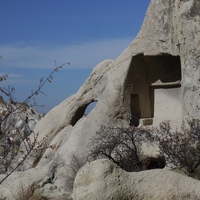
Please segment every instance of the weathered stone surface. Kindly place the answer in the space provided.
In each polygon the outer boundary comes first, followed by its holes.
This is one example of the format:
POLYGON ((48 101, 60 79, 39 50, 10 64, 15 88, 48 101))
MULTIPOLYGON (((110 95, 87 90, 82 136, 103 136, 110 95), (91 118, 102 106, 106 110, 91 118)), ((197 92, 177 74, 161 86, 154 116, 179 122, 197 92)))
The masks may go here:
POLYGON ((72 196, 74 200, 89 200, 93 199, 98 200, 108 200, 112 199, 117 200, 140 200, 138 199, 147 200, 169 200, 174 199, 191 200, 200 198, 200 190, 199 192, 200 183, 199 181, 165 169, 159 169, 140 172, 126 172, 121 169, 109 160, 101 159, 93 162, 84 166, 78 173, 75 180, 74 188, 72 196))
MULTIPOLYGON (((200 20, 198 0, 183 1, 181 0, 152 0, 149 7, 142 27, 138 35, 128 47, 114 60, 106 60, 97 65, 77 93, 73 95, 51 110, 36 126, 35 132, 39 133, 38 141, 42 141, 44 137, 47 145, 55 144, 56 148, 42 151, 41 157, 31 157, 23 164, 22 169, 26 169, 35 166, 39 169, 43 169, 47 177, 51 177, 51 184, 62 190, 66 190, 67 186, 67 166, 71 164, 71 159, 70 155, 74 153, 83 156, 87 153, 89 149, 88 145, 92 137, 99 129, 103 125, 107 125, 116 124, 119 120, 128 127, 130 112, 136 120, 140 119, 140 125, 156 125, 164 119, 171 121, 172 125, 180 126, 182 119, 185 120, 195 118, 199 118, 200 102, 200 89, 199 85, 200 81, 199 73, 200 55, 200 44, 199 40, 200 28, 199 20, 200 20), (86 108, 90 103, 95 101, 97 103, 93 110, 86 116, 83 116, 86 108), (164 92, 165 98, 162 97, 164 92)), ((195 188, 200 184, 196 181, 178 174, 164 170, 160 170, 129 174, 104 161, 105 164, 99 163, 101 170, 95 169, 90 166, 84 167, 85 173, 80 172, 76 181, 76 185, 74 191, 74 197, 81 200, 81 194, 84 194, 86 199, 91 195, 89 191, 102 194, 103 187, 106 197, 114 191, 115 187, 124 195, 130 193, 139 197, 149 199, 168 199, 164 195, 169 195, 169 199, 174 195, 184 197, 195 195, 199 197, 199 193, 195 188), (118 181, 113 182, 113 174, 120 174, 118 181), (94 181, 89 180, 90 174, 85 172, 90 171, 94 174, 94 181), (108 187, 102 177, 106 179, 111 180, 108 187), (90 183, 95 183, 94 187, 88 188, 90 183), (127 184, 134 183, 134 187, 130 188, 127 184), (97 181, 99 177, 103 181, 97 181), (84 180, 79 180, 80 176, 84 180), (120 182, 120 186, 115 185, 120 182), (191 191, 190 195, 186 191, 191 191), (125 179, 129 180, 126 184, 125 179)))
POLYGON ((39 199, 57 200, 71 200, 72 198, 71 199, 71 194, 68 192, 62 190, 58 188, 54 185, 50 183, 46 183, 43 187, 37 188, 34 193, 34 197, 39 197, 39 199))
MULTIPOLYGON (((3 183, 3 187, 1 184, 0 191, 0 199, 11 200, 13 200, 17 198, 20 190, 23 188, 25 189, 29 187, 33 187, 37 188, 37 184, 43 180, 46 173, 41 169, 32 168, 24 172, 18 172, 12 173, 3 183)), ((1 181, 3 177, 4 178, 5 175, 0 175, 0 179, 1 181)))

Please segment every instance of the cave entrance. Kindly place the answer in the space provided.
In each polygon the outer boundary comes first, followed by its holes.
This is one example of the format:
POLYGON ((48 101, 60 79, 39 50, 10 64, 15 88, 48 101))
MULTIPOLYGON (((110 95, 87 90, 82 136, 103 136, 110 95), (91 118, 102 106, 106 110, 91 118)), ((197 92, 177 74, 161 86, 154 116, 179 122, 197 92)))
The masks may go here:
POLYGON ((129 98, 130 111, 132 116, 143 122, 144 125, 150 125, 153 123, 159 123, 165 120, 176 121, 177 123, 181 122, 182 117, 181 90, 181 70, 180 57, 164 54, 165 55, 150 56, 138 55, 133 57, 131 63, 128 74, 127 79, 127 94, 129 98))

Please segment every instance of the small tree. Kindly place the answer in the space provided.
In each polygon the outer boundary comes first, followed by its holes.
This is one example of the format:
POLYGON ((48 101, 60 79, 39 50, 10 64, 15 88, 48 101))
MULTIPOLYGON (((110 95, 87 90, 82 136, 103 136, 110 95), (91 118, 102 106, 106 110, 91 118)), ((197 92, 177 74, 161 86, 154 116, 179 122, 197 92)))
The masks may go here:
MULTIPOLYGON (((8 88, 0 87, 0 92, 9 99, 9 104, 1 98, 1 104, 0 125, 0 129, 2 134, 5 139, 5 143, 2 154, 3 155, 0 160, 0 165, 5 167, 6 172, 6 176, 1 180, 0 179, 0 184, 12 174, 18 167, 24 163, 24 162, 33 151, 37 154, 41 149, 45 148, 49 148, 44 144, 46 144, 45 140, 46 138, 39 143, 37 140, 39 133, 34 133, 33 128, 30 127, 30 121, 32 120, 22 116, 27 116, 26 114, 28 109, 33 106, 37 106, 37 101, 36 103, 35 96, 45 93, 41 90, 47 82, 51 83, 53 79, 53 75, 61 69, 65 65, 71 63, 65 63, 60 66, 56 66, 47 78, 40 78, 38 86, 35 90, 32 90, 30 95, 21 103, 18 103, 15 98, 15 88, 8 86, 8 88), (13 155, 18 154, 19 146, 22 142, 25 148, 23 152, 21 152, 23 156, 20 161, 15 164, 13 164, 12 168, 9 168, 13 158, 12 154, 13 155), (23 131, 9 120, 14 116, 16 116, 20 118, 23 124, 23 131), (8 124, 9 130, 5 129, 2 129, 3 124, 8 124), (15 138, 11 137, 10 134, 11 131, 15 131, 15 138), (34 138, 31 142, 28 136, 32 134, 34 138), (17 148, 16 146, 17 143, 17 148)), ((6 81, 8 74, 0 76, 0 81, 6 81)), ((56 148, 53 144, 50 148, 56 148)), ((31 112, 34 112, 33 108, 31 112)))
POLYGON ((99 158, 107 158, 109 159, 126 171, 130 172, 133 171, 139 171, 143 170, 143 164, 141 159, 140 158, 140 150, 141 142, 146 139, 151 139, 150 134, 150 132, 146 129, 137 128, 131 129, 133 128, 114 127, 110 127, 102 126, 100 129, 92 139, 90 143, 91 152, 90 152, 89 156, 89 160, 95 160, 99 158))
POLYGON ((169 122, 164 122, 160 124, 160 128, 161 129, 157 130, 157 134, 155 139, 157 140, 159 144, 160 150, 164 155, 166 159, 167 164, 171 164, 176 168, 178 168, 187 172, 189 176, 196 176, 198 173, 198 169, 200 166, 200 121, 195 119, 187 123, 190 125, 190 129, 186 129, 182 132, 177 132, 179 131, 172 132, 171 129, 169 122))

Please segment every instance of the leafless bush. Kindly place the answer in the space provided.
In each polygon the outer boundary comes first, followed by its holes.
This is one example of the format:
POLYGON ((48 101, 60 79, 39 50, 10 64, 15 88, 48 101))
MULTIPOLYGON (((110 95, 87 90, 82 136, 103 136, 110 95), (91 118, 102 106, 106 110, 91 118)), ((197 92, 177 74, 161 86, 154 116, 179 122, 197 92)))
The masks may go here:
POLYGON ((171 131, 171 128, 169 122, 164 122, 160 124, 160 130, 158 130, 156 138, 159 144, 160 150, 164 155, 166 159, 167 164, 171 164, 176 168, 178 168, 187 172, 189 176, 194 176, 198 173, 198 169, 200 166, 200 121, 198 120, 193 120, 187 123, 191 126, 190 127, 189 129, 185 129, 183 132, 171 131))
POLYGON ((15 200, 47 200, 47 198, 46 198, 41 195, 37 193, 35 193, 35 189, 36 189, 34 185, 26 185, 21 183, 21 184, 17 192, 17 193, 11 195, 13 196, 15 200))
POLYGON ((200 140, 200 120, 198 119, 192 119, 194 120, 190 120, 188 123, 190 127, 189 132, 190 135, 198 140, 200 140))
MULTIPOLYGON (((150 140, 152 139, 151 134, 148 129, 136 128, 131 129, 133 128, 114 127, 110 127, 102 126, 95 136, 91 139, 90 145, 91 151, 89 155, 89 160, 95 160, 99 158, 107 158, 109 159, 126 171, 130 172, 133 171, 140 171, 144 169, 144 164, 142 160, 141 159, 140 150, 141 142, 146 140, 150 140)), ((148 168, 148 166, 145 167, 148 168)))
MULTIPOLYGON (((33 129, 30 126, 30 119, 27 118, 27 111, 30 107, 34 106, 38 106, 35 97, 40 94, 45 94, 42 90, 45 84, 49 82, 50 83, 52 82, 54 73, 58 72, 63 66, 70 63, 65 63, 57 67, 56 66, 47 78, 40 78, 38 86, 35 90, 32 90, 30 95, 21 103, 17 102, 15 98, 15 88, 10 86, 8 88, 0 87, 0 93, 6 97, 9 101, 9 104, 4 100, 2 96, 0 96, 1 109, 0 110, 0 134, 1 144, 0 155, 0 172, 6 173, 6 175, 1 181, 0 179, 0 184, 12 174, 15 170, 19 168, 31 154, 33 151, 35 155, 38 152, 42 152, 45 148, 49 148, 46 144, 47 137, 39 142, 37 141, 39 133, 34 133, 33 129), (16 117, 20 118, 23 122, 24 128, 23 130, 16 126, 17 125, 10 120, 16 117), (10 167, 12 162, 13 158, 18 152, 22 154, 20 162, 13 163, 12 167, 10 167), (23 142, 24 149, 20 151, 19 147, 23 142), (14 138, 9 134, 15 129, 14 138), (4 124, 7 124, 8 129, 4 129, 2 128, 4 124), (33 136, 31 141, 28 136, 32 134, 33 136), (21 116, 26 116, 25 118, 21 116)), ((6 81, 8 74, 0 76, 0 81, 6 81)), ((33 109, 31 109, 32 114, 35 114, 33 109)), ((49 147, 51 148, 55 148, 54 145, 49 147)))
POLYGON ((138 171, 150 169, 161 168, 165 167, 165 162, 163 157, 153 158, 155 157, 150 157, 143 159, 140 155, 139 151, 140 151, 141 142, 146 140, 151 141, 152 139, 150 129, 131 128, 115 127, 110 127, 102 126, 96 134, 91 140, 89 144, 90 153, 87 157, 74 154, 70 154, 70 163, 67 167, 67 189, 72 190, 74 184, 74 180, 80 168, 88 162, 90 162, 100 158, 108 158, 123 169, 129 172, 134 171, 138 171))
POLYGON ((18 191, 17 194, 14 195, 13 193, 13 195, 15 199, 16 200, 30 200, 33 195, 34 191, 34 187, 32 186, 25 186, 24 184, 20 184, 22 185, 20 186, 18 191))

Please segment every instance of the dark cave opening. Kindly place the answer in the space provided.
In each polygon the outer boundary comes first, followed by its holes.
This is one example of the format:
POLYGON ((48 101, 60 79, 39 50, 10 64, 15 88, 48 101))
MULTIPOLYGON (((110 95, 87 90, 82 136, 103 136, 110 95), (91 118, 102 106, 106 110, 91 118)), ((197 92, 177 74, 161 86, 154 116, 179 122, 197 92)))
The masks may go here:
MULTIPOLYGON (((128 100, 130 106, 130 110, 131 116, 139 121, 140 119, 144 119, 144 122, 148 125, 153 124, 153 118, 169 118, 168 113, 169 111, 173 112, 174 108, 172 107, 176 107, 176 112, 175 114, 178 119, 180 111, 181 101, 179 97, 181 89, 181 65, 179 56, 174 56, 167 54, 158 55, 154 56, 145 56, 142 54, 133 57, 130 66, 127 78, 127 92, 126 92, 128 100), (160 98, 163 96, 164 99, 160 98), (165 117, 163 112, 165 112, 165 117)), ((136 124, 136 126, 140 123, 136 124)))

